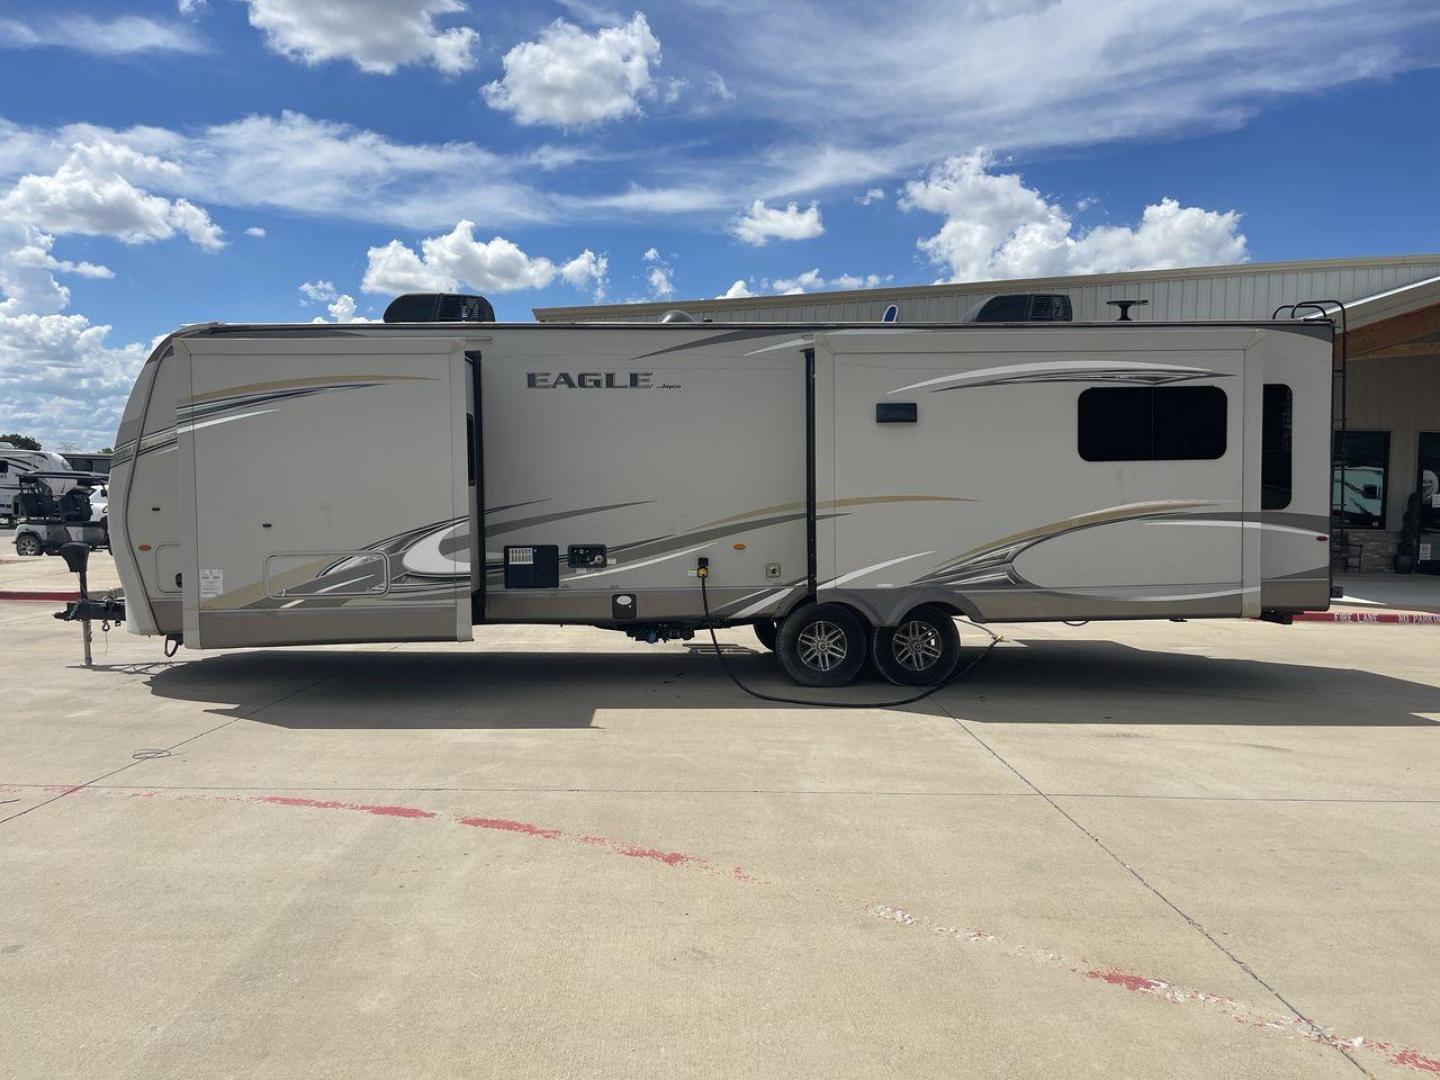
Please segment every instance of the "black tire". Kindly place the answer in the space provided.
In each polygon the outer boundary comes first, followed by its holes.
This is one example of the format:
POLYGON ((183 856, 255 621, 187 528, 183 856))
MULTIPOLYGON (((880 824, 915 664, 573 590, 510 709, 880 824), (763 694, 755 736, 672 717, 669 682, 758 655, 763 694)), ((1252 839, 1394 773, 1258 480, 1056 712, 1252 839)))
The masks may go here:
POLYGON ((17 553, 22 556, 39 556, 43 554, 43 545, 38 537, 31 533, 25 533, 17 537, 15 542, 17 553))
POLYGON ((776 652, 778 629, 777 624, 772 620, 759 620, 753 624, 754 633, 763 647, 771 652, 776 652))
POLYGON ((791 613, 780 626, 777 635, 776 652, 786 673, 799 684, 814 687, 838 687, 849 683, 865 664, 868 648, 868 628, 860 617, 843 605, 826 603, 809 605, 791 613))
POLYGON ((941 609, 923 605, 905 615, 896 626, 876 628, 873 637, 871 655, 875 666, 884 677, 892 683, 903 686, 930 686, 942 682, 952 674, 959 660, 960 641, 953 618, 941 609))

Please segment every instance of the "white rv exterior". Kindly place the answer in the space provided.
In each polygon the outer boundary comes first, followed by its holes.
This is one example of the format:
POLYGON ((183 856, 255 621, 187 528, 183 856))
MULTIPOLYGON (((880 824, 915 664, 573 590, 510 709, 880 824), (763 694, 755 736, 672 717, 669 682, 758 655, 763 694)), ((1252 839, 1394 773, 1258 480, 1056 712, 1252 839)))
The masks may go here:
POLYGON ((124 415, 111 472, 110 526, 132 632, 181 637, 188 648, 400 640, 467 640, 478 622, 580 623, 668 635, 704 623, 696 561, 707 559, 710 609, 717 624, 769 623, 834 604, 871 628, 894 628, 920 608, 986 621, 1273 616, 1327 606, 1331 343, 1329 325, 1278 323, 900 327, 690 324, 563 325, 198 326, 171 335, 145 363, 124 415))

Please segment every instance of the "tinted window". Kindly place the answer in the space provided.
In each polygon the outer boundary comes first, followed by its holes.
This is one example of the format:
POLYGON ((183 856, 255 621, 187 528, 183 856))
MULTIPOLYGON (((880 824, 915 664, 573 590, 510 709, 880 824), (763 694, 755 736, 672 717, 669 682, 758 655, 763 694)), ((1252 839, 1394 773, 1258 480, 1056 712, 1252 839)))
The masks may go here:
POLYGON ((1292 447, 1293 395, 1290 387, 1282 384, 1266 384, 1263 389, 1262 452, 1262 510, 1283 509, 1289 505, 1292 495, 1292 447))
POLYGON ((1093 388, 1080 393, 1078 410, 1079 450, 1082 459, 1093 461, 1200 460, 1221 458, 1225 453, 1227 425, 1225 392, 1216 386, 1193 387, 1125 388, 1093 388))

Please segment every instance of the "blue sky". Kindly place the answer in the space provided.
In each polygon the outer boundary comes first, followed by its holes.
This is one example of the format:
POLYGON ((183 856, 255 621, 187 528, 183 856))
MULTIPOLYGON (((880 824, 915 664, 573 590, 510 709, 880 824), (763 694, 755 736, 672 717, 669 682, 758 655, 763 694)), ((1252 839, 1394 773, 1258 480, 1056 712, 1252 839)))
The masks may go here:
POLYGON ((528 320, 531 306, 794 291, 1168 266, 1440 251, 1440 9, 1420 0, 898 0, 880 9, 857 0, 674 0, 648 8, 591 0, 502 4, 453 0, 6 0, 0 21, 0 429, 30 431, 49 443, 107 444, 134 372, 155 337, 183 322, 376 318, 396 291, 452 287, 489 295, 502 319, 528 320))

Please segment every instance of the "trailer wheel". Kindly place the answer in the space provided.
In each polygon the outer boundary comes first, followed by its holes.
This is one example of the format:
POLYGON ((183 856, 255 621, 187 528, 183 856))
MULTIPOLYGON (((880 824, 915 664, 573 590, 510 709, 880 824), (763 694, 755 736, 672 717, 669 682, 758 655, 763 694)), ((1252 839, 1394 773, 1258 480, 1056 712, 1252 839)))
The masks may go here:
POLYGON ((866 624, 851 610, 839 604, 812 604, 790 614, 778 628, 776 651, 782 666, 790 677, 802 685, 817 687, 837 687, 849 683, 864 665, 868 649, 868 634, 866 624))
POLYGON ((24 533, 17 537, 15 541, 17 553, 22 556, 39 556, 43 554, 43 546, 39 538, 31 533, 24 533))
POLYGON ((959 636, 952 618, 938 607, 922 606, 905 615, 895 627, 878 627, 873 634, 872 657, 876 667, 885 678, 896 685, 913 686, 936 685, 950 676, 959 660, 959 636))
POLYGON ((771 652, 776 652, 778 628, 774 620, 759 620, 753 624, 754 633, 764 648, 771 652))

